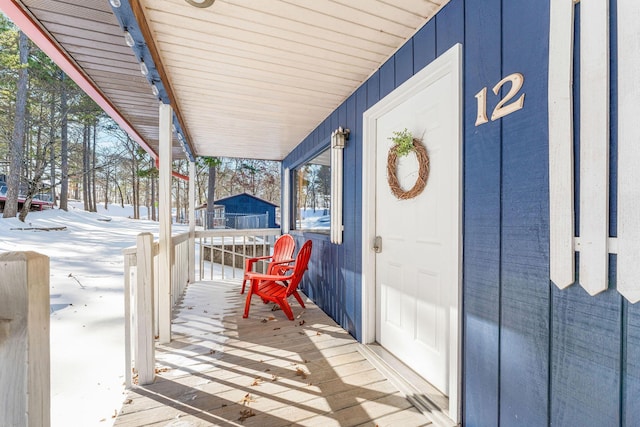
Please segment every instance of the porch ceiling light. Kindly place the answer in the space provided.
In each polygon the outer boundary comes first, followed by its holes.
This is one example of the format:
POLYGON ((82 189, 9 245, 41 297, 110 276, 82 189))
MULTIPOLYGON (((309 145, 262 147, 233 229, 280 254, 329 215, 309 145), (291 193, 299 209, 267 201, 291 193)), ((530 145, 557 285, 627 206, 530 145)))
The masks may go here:
POLYGON ((132 47, 135 45, 135 41, 131 35, 128 31, 125 31, 124 33, 124 37, 126 45, 130 47, 132 47))
POLYGON ((110 2, 111 6, 115 8, 119 8, 121 5, 121 0, 110 0, 110 2))
POLYGON ((140 63, 140 71, 143 76, 147 76, 149 73, 148 67, 146 65, 142 60, 140 63))
POLYGON ((159 90, 155 84, 152 84, 152 91, 153 95, 157 97, 159 94, 159 90))
POLYGON ((213 4, 215 0, 185 0, 187 3, 195 7, 201 8, 205 8, 209 7, 213 4))

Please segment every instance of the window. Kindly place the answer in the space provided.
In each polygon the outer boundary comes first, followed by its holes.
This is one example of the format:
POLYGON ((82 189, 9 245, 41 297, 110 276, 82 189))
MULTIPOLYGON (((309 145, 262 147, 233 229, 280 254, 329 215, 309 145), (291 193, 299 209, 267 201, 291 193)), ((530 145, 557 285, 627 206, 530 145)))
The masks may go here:
POLYGON ((329 234, 331 223, 331 165, 331 150, 330 147, 312 159, 296 168, 293 175, 294 183, 294 213, 295 229, 300 230, 320 232, 329 234))

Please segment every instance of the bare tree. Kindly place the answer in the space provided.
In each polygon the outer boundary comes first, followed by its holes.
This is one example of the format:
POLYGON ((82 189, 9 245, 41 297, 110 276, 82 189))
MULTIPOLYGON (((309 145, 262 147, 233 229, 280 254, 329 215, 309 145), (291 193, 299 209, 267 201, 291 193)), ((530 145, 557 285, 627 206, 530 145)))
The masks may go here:
POLYGON ((61 167, 61 178, 60 201, 60 209, 67 211, 68 207, 69 180, 68 149, 68 110, 67 91, 65 81, 65 76, 64 72, 60 71, 60 102, 61 124, 61 145, 60 149, 61 167))
POLYGON ((7 191, 3 217, 6 218, 11 218, 16 216, 18 207, 18 200, 24 148, 26 106, 27 104, 28 66, 29 45, 27 36, 20 30, 18 44, 20 68, 18 74, 18 82, 16 96, 16 110, 11 144, 10 161, 11 167, 7 182, 7 191))
POLYGON ((216 171, 221 162, 219 158, 213 157, 207 157, 203 159, 204 164, 208 167, 208 175, 207 198, 207 209, 206 213, 207 217, 206 222, 206 226, 209 230, 214 228, 214 208, 215 198, 216 176, 216 171))

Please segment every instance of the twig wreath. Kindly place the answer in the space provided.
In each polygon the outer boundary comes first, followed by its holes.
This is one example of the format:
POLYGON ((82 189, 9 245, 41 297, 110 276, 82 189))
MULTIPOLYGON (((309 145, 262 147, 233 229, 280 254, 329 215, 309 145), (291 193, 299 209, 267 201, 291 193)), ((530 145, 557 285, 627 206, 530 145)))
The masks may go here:
POLYGON ((424 190, 429 176, 429 158, 425 148, 421 141, 413 136, 406 128, 402 132, 393 131, 393 137, 389 137, 393 144, 389 151, 387 161, 387 175, 389 187, 396 198, 403 200, 414 198, 424 190), (403 190, 399 183, 397 176, 397 158, 408 155, 412 150, 415 154, 419 164, 418 176, 414 185, 411 189, 407 191, 403 190))

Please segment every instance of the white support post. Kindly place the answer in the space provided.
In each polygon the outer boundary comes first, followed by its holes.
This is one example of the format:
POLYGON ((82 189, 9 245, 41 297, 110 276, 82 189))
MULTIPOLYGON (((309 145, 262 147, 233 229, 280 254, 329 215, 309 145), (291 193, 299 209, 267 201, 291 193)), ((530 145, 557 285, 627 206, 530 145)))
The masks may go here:
POLYGON ((45 427, 50 426, 50 351, 49 328, 50 316, 49 305, 50 301, 49 288, 49 257, 33 252, 9 252, 0 255, 0 420, 2 425, 12 426, 45 427))
POLYGON ((574 173, 573 150, 573 96, 572 92, 573 82, 573 45, 574 23, 574 0, 555 0, 550 3, 549 75, 548 80, 549 137, 550 247, 550 279, 562 290, 575 282, 575 266, 574 243, 575 230, 574 223, 574 173))
POLYGON ((158 273, 159 293, 158 297, 159 327, 159 343, 168 343, 171 339, 171 277, 171 253, 172 247, 171 236, 172 232, 171 227, 171 183, 172 161, 172 106, 161 103, 159 107, 159 240, 158 273))
POLYGON ((632 303, 640 302, 640 263, 638 257, 640 250, 640 223, 637 218, 640 207, 640 165, 640 129, 636 122, 640 114, 640 105, 638 101, 640 94, 640 84, 637 77, 637 73, 640 66, 640 28, 638 24, 640 17, 640 3, 636 0, 617 0, 617 18, 618 34, 617 40, 618 58, 618 80, 619 84, 618 99, 618 212, 617 230, 618 242, 617 267, 617 290, 632 303))
POLYGON ((609 203, 609 131, 609 0, 581 2, 580 61, 581 84, 580 107, 580 233, 581 243, 579 281, 581 285, 591 296, 608 289, 608 252, 609 223, 608 219, 609 203))
POLYGON ((196 167, 194 161, 190 161, 189 164, 189 234, 188 252, 189 250, 188 259, 188 279, 189 283, 195 283, 195 198, 196 176, 196 167))
POLYGON ((282 207, 280 212, 282 233, 287 234, 290 230, 290 214, 291 206, 290 201, 291 197, 290 186, 291 186, 290 177, 291 173, 289 168, 285 168, 283 172, 283 188, 282 207))
POLYGON ((154 278, 153 257, 153 235, 149 233, 140 233, 137 238, 136 264, 137 264, 135 300, 135 329, 136 333, 135 346, 135 363, 138 373, 138 384, 143 385, 152 383, 155 378, 155 358, 153 314, 153 284, 154 278))

